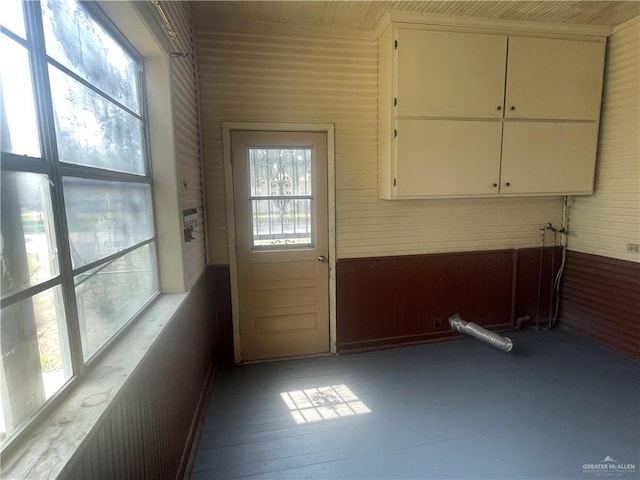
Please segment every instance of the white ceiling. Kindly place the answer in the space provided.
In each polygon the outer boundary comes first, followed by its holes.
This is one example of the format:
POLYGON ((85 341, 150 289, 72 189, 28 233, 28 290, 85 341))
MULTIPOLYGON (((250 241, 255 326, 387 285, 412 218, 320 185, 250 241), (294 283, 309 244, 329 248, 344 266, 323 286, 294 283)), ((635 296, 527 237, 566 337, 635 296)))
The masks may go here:
POLYGON ((272 23, 288 25, 317 26, 371 31, 386 12, 408 12, 493 19, 550 23, 606 26, 613 27, 640 15, 640 1, 634 1, 478 1, 318 1, 314 0, 300 1, 191 1, 195 24, 206 25, 216 25, 234 23, 272 23))

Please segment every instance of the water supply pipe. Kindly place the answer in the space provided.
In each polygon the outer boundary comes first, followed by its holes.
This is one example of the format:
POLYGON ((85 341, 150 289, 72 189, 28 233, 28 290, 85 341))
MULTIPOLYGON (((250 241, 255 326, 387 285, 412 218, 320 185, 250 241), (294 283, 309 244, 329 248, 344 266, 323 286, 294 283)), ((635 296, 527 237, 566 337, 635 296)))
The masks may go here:
POLYGON ((545 226, 539 228, 541 241, 540 245, 539 266, 538 278, 536 310, 535 329, 540 331, 540 314, 541 292, 542 280, 543 264, 545 241, 545 226))
POLYGON ((454 330, 474 337, 481 341, 497 348, 503 351, 507 352, 511 351, 513 347, 513 343, 511 339, 490 331, 472 322, 467 322, 461 319, 458 313, 456 313, 448 319, 450 327, 454 330))

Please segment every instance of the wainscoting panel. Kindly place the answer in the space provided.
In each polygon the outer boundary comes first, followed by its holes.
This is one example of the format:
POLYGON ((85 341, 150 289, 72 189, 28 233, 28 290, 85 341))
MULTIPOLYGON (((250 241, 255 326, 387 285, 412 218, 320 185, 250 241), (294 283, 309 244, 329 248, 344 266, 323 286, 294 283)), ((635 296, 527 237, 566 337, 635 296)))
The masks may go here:
POLYGON ((234 364, 234 346, 232 316, 232 307, 230 277, 230 272, 229 265, 214 265, 209 267, 210 274, 212 275, 213 286, 213 301, 215 306, 214 313, 214 341, 216 348, 214 353, 215 359, 219 366, 229 366, 234 364))
POLYGON ((542 274, 540 275, 540 249, 505 250, 441 254, 348 259, 337 261, 337 334, 338 352, 344 352, 440 339, 454 336, 448 325, 448 317, 457 312, 463 319, 496 330, 513 328, 517 318, 528 315, 531 323, 539 318, 545 325, 549 316, 552 278, 551 271, 559 269, 561 249, 555 248, 556 256, 552 259, 552 248, 545 248, 542 253, 542 274), (540 277, 540 295, 538 300, 538 281, 540 277))
POLYGON ((640 359, 640 263, 570 251, 567 256, 566 269, 561 298, 561 325, 585 334, 610 347, 636 359, 640 359))
POLYGON ((213 367, 213 352, 222 337, 215 337, 214 320, 214 270, 209 268, 196 284, 187 301, 130 379, 112 406, 59 477, 66 479, 176 479, 184 475, 204 404, 203 400, 213 367))

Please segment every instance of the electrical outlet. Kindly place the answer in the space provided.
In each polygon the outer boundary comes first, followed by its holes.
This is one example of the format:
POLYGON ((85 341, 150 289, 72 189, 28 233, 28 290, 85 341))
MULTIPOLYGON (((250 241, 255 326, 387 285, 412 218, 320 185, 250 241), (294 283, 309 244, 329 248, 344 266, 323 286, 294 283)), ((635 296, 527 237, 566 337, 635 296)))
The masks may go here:
POLYGON ((626 246, 626 251, 632 253, 640 253, 640 244, 628 243, 626 246))

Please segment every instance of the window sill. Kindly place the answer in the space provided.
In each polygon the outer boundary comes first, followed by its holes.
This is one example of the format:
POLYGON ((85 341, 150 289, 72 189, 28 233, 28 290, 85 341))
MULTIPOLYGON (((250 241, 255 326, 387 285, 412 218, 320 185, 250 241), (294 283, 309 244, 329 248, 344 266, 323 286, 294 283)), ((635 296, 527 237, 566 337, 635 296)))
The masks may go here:
POLYGON ((60 406, 29 435, 22 439, 10 456, 2 459, 1 477, 9 479, 34 479, 57 478, 89 435, 101 422, 103 416, 129 383, 129 379, 161 336, 189 295, 188 293, 162 295, 131 327, 110 351, 106 353, 70 391, 60 406))

